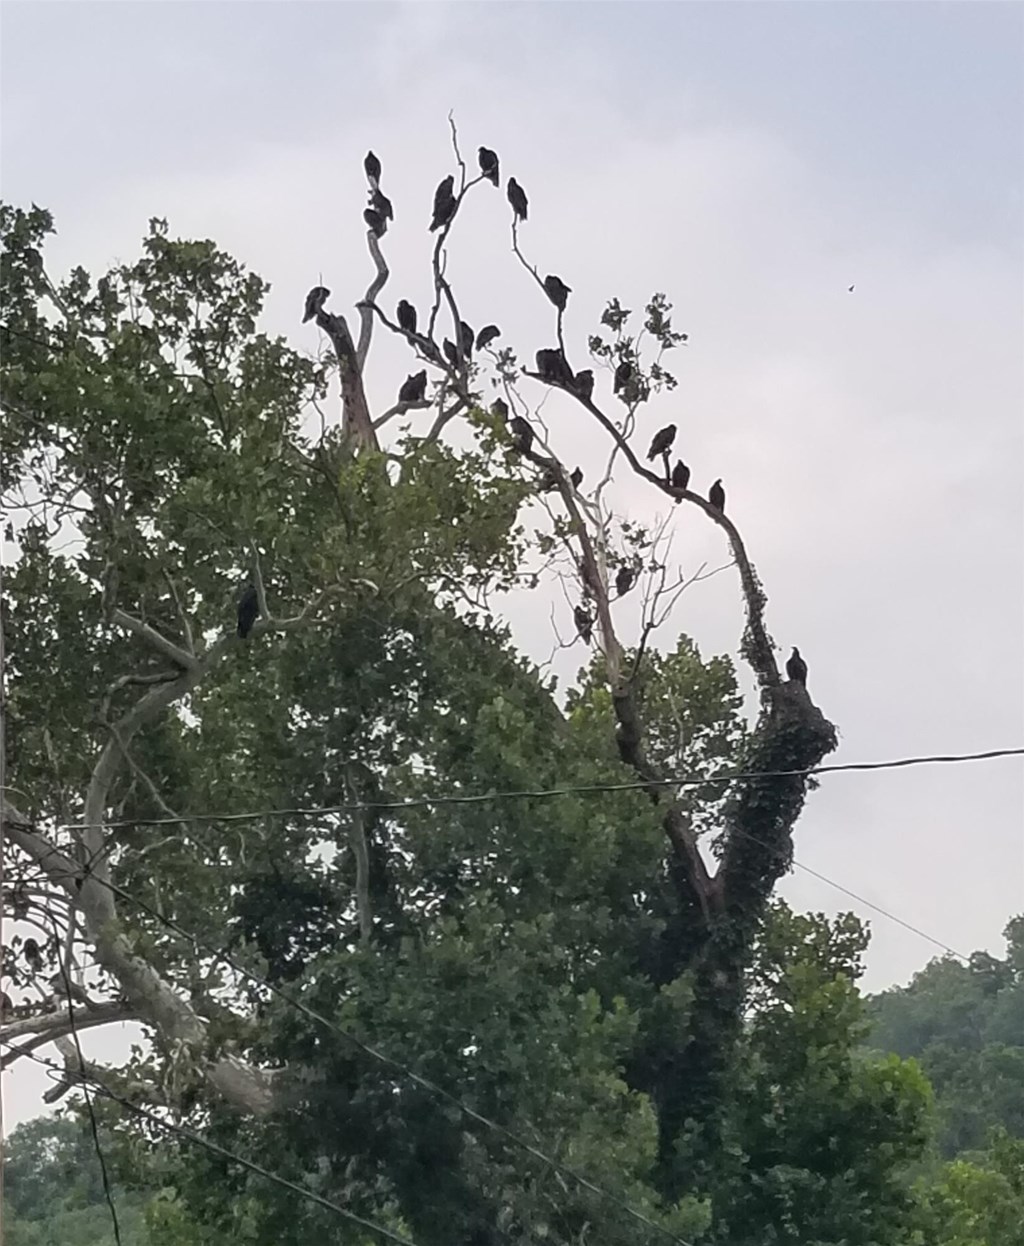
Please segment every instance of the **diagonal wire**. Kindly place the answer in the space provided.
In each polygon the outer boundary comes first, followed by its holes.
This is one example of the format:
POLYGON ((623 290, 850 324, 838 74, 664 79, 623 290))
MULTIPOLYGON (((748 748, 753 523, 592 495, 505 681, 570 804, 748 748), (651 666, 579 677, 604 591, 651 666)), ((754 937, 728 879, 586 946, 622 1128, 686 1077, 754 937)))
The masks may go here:
POLYGON ((594 1183, 573 1168, 551 1157, 506 1127, 477 1111, 456 1095, 415 1071, 407 1065, 360 1039, 286 991, 243 966, 224 950, 210 946, 173 920, 110 881, 91 875, 92 879, 129 903, 137 906, 204 952, 228 965, 243 977, 267 990, 301 1013, 351 1044, 366 1055, 401 1074, 416 1085, 453 1106, 470 1119, 504 1138, 531 1156, 598 1197, 614 1204, 631 1218, 680 1246, 694 1246, 670 1230, 652 1220, 611 1191, 594 1183))
MULTIPOLYGON (((84 1065, 74 1084, 92 1083, 98 1095, 116 1102, 137 1116, 158 1127, 174 1134, 293 1192, 356 1225, 400 1246, 417 1246, 410 1239, 358 1215, 280 1175, 259 1165, 182 1126, 164 1119, 147 1109, 116 1093, 92 1075, 86 1074, 84 1065)), ((65 1070, 34 1053, 24 1052, 32 1060, 58 1075, 61 1081, 68 1081, 65 1070)), ((8 1040, 0 1038, 0 1042, 13 1049, 15 1045, 8 1040)))

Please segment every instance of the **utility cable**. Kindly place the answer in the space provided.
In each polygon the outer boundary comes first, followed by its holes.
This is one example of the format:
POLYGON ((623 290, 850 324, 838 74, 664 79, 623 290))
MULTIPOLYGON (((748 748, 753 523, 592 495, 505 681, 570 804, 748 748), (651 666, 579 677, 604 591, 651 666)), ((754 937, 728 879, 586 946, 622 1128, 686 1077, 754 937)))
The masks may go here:
MULTIPOLYGON (((164 1119, 147 1109, 116 1093, 93 1076, 87 1074, 84 1067, 75 1078, 75 1084, 92 1083, 98 1095, 118 1103, 133 1114, 157 1127, 174 1134, 291 1191, 398 1246, 417 1246, 411 1240, 342 1207, 328 1199, 235 1153, 184 1127, 164 1119)), ((22 1052, 32 1060, 58 1075, 60 1081, 64 1082, 69 1080, 64 1069, 32 1053, 22 1052)), ((4 1045, 13 1049, 16 1045, 5 1039, 0 1039, 4 1045)))
POLYGON ((833 773, 887 770, 930 764, 961 763, 1024 755, 1024 746, 964 754, 924 756, 877 762, 831 764, 803 769, 731 772, 713 776, 675 776, 662 779, 461 794, 443 794, 392 801, 350 802, 331 805, 268 808, 243 812, 191 813, 177 817, 136 818, 107 821, 100 824, 82 823, 59 824, 57 830, 117 829, 144 826, 179 825, 189 821, 225 822, 250 821, 268 817, 312 817, 360 811, 396 811, 452 805, 473 805, 499 802, 505 800, 548 799, 571 795, 592 795, 675 787, 698 786, 764 779, 814 776, 833 773))

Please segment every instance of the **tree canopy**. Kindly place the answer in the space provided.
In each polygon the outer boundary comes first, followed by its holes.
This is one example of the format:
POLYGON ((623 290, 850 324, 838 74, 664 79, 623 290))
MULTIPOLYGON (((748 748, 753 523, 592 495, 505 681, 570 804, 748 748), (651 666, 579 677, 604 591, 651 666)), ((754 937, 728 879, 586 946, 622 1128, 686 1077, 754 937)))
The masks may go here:
MULTIPOLYGON (((370 282, 351 328, 326 286, 312 289, 305 310, 326 344, 315 357, 259 330, 266 284, 210 241, 180 240, 154 218, 138 259, 102 274, 50 275, 44 249, 55 224, 44 210, 1 207, 5 447, 2 481, 20 554, 3 596, 8 675, 5 905, 41 945, 41 970, 18 934, 4 953, 13 1006, 0 1031, 10 1061, 55 1042, 69 1083, 84 1075, 132 1143, 184 1126, 296 1184, 304 1197, 194 1148, 174 1175, 164 1231, 256 1242, 370 1241, 308 1193, 424 1245, 546 1240, 627 1242, 658 1233, 710 1243, 875 1244, 903 1241, 911 1206, 901 1174, 925 1146, 929 1089, 913 1063, 864 1059, 856 981, 864 936, 854 922, 799 918, 772 906, 774 887, 792 863, 792 830, 835 732, 800 679, 780 674, 759 579, 722 498, 706 500, 665 457, 648 456, 647 404, 677 384, 665 361, 686 342, 660 292, 637 315, 612 298, 588 336, 591 369, 570 365, 563 324, 575 312, 570 285, 541 276, 521 248, 525 203, 511 205, 512 250, 539 294, 536 367, 524 366, 492 322, 477 335, 464 321, 445 264, 461 216, 494 179, 468 170, 456 148, 452 187, 435 195, 431 308, 388 315, 384 173, 368 164, 370 282), (744 601, 737 653, 756 683, 760 710, 747 721, 730 656, 704 657, 687 637, 656 643, 682 593, 697 594, 706 568, 684 577, 671 560, 670 533, 681 516, 719 528, 744 601), (561 587, 556 637, 594 650, 566 693, 520 651, 502 614, 506 593, 561 587), (365 363, 376 332, 397 333, 415 362, 388 410, 372 411, 364 384, 365 363), (123 1018, 142 1021, 152 1042, 120 1070, 81 1063, 78 1033, 123 1018), (549 398, 609 448, 604 476, 580 482, 549 398), (645 526, 620 510, 615 486, 623 477, 665 502, 665 518, 645 526), (639 629, 627 636, 617 594, 641 601, 639 629)), ((161 1149, 192 1146, 171 1131, 161 1149)))

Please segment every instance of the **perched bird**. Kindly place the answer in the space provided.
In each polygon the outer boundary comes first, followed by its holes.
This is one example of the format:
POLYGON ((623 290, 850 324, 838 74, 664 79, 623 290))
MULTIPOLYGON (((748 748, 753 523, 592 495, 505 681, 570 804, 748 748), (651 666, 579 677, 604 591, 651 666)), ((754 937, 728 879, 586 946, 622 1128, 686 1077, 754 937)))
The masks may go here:
POLYGON ((507 421, 509 413, 509 409, 507 404, 503 399, 499 397, 492 404, 490 409, 491 413, 507 421))
POLYGON ((583 605, 580 604, 574 607, 574 620, 576 627, 578 633, 585 643, 589 645, 592 639, 592 634, 593 618, 583 605))
POLYGON ((41 973, 44 967, 44 960, 39 946, 37 942, 34 938, 29 937, 24 940, 23 947, 23 952, 26 962, 33 973, 41 973))
POLYGON ((654 459, 659 455, 667 455, 676 435, 677 430, 675 424, 670 424, 657 432, 652 441, 646 458, 650 461, 654 459))
POLYGON ((254 586, 250 584, 246 588, 238 602, 237 613, 237 628, 238 636, 243 639, 247 638, 260 614, 259 602, 257 592, 254 586))
POLYGON ((478 161, 481 172, 486 179, 492 182, 495 187, 499 187, 499 158, 495 152, 481 145, 478 150, 478 161))
POLYGON ((633 586, 636 580, 636 572, 634 568, 624 565, 619 567, 615 579, 616 592, 619 597, 626 594, 633 586))
POLYGON ((306 297, 303 321, 305 323, 312 319, 319 313, 330 294, 330 289, 318 286, 311 289, 306 297))
POLYGON ((724 513, 725 503, 725 493, 720 478, 713 483, 708 495, 708 500, 711 505, 720 511, 724 513))
POLYGON ((617 367, 614 374, 614 382, 613 389, 616 394, 620 392, 630 381, 633 375, 633 369, 632 365, 628 360, 624 360, 617 367))
POLYGON ((681 490, 685 490, 688 486, 691 473, 689 468, 680 458, 676 464, 672 471, 671 480, 671 485, 674 489, 681 490))
POLYGON ((443 339, 443 351, 445 356, 453 367, 459 366, 459 352, 454 342, 447 338, 443 339))
POLYGON ((566 387, 571 389, 574 383, 573 373, 560 349, 541 349, 536 352, 536 369, 541 379, 549 383, 566 387))
POLYGON ((853 292, 855 288, 855 285, 850 285, 852 286, 848 287, 848 292, 853 292))
POLYGON ((427 374, 425 369, 417 373, 409 375, 400 388, 398 397, 400 402, 419 402, 424 400, 427 382, 427 374))
POLYGON ((582 483, 584 476, 582 469, 577 466, 570 475, 570 482, 575 490, 579 490, 580 486, 582 483))
POLYGON ((507 196, 514 213, 514 218, 525 221, 528 215, 528 200, 526 194, 514 178, 510 178, 507 187, 507 196))
POLYGON ((447 225, 454 215, 457 207, 457 202, 454 195, 454 175, 448 175, 438 186, 435 192, 432 221, 430 227, 430 233, 447 225))
POLYGON ((459 342, 463 355, 467 360, 471 357, 474 346, 475 336, 474 331, 465 321, 461 321, 459 327, 459 342))
POLYGON ((801 656, 798 649, 794 647, 791 655, 786 664, 786 672, 790 681, 806 686, 806 682, 808 670, 807 665, 801 656))
POLYGON ((555 491, 559 488, 560 476, 556 469, 549 468, 541 475, 538 487, 538 492, 543 493, 550 493, 555 491))
POLYGON ((514 416, 508 423, 508 427, 513 436, 514 447, 521 453, 528 453, 532 446, 535 435, 533 429, 522 416, 514 416))
POLYGON ((372 208, 366 208, 363 214, 365 222, 376 238, 382 237, 386 231, 387 227, 387 223, 384 217, 379 212, 372 208))
POLYGON ((396 310, 397 323, 402 330, 415 335, 417 327, 417 313, 415 307, 403 298, 398 304, 396 310))
POLYGON ((371 149, 367 154, 364 160, 364 169, 368 180, 375 188, 379 181, 381 173, 381 162, 371 149))
POLYGON ((544 279, 543 286, 550 300, 560 311, 564 311, 571 289, 558 277, 554 275, 549 275, 544 279))
POLYGON ((575 392, 588 401, 592 398, 595 381, 593 370, 586 369, 579 372, 575 375, 573 386, 575 392))
POLYGON ((482 350, 500 335, 500 330, 498 326, 491 324, 481 329, 477 336, 475 346, 478 351, 482 350))
POLYGON ((377 188, 372 191, 371 201, 371 205, 384 219, 393 221, 394 217, 392 202, 377 188))

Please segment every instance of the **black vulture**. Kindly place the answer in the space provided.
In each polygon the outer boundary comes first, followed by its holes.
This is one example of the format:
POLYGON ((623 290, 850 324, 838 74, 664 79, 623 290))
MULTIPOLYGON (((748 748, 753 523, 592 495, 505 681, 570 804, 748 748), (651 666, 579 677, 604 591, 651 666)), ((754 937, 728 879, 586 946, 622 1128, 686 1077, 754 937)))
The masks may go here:
POLYGON ((404 299, 397 304, 396 315, 397 323, 402 330, 415 335, 417 327, 417 313, 415 307, 404 299))
POLYGON ((247 638, 260 614, 259 602, 257 592, 254 586, 250 584, 245 589, 238 603, 237 614, 237 628, 238 636, 243 639, 247 638))
POLYGON ((330 294, 330 290, 324 287, 318 286, 311 289, 306 297, 303 321, 305 323, 312 319, 319 313, 330 294))
POLYGON ((633 369, 632 364, 627 360, 623 360, 616 368, 614 375, 614 382, 613 389, 616 394, 620 392, 630 381, 633 375, 633 369))
POLYGON ((474 331, 465 321, 461 321, 459 327, 459 342, 464 358, 469 360, 473 352, 475 337, 474 331))
POLYGON ((725 503, 725 492, 720 479, 717 479, 713 484, 709 491, 708 498, 710 504, 717 509, 724 513, 725 503))
POLYGON ((430 233, 447 225, 454 215, 457 207, 457 202, 454 195, 454 175, 448 175, 437 187, 434 198, 433 212, 430 233))
POLYGON ((687 489, 691 473, 689 468, 680 458, 676 464, 672 471, 671 480, 671 484, 674 489, 681 490, 687 489))
POLYGON ((574 489, 578 490, 583 480, 583 472, 581 468, 577 466, 570 475, 570 482, 574 489))
POLYGON ((376 187, 373 191, 371 199, 371 206, 386 220, 394 221, 394 216, 392 202, 376 187))
POLYGON ((574 606, 574 620, 576 627, 578 633, 585 643, 589 645, 592 639, 592 634, 593 618, 583 605, 582 604, 574 606))
POLYGON ((521 416, 514 416, 508 423, 508 427, 513 436, 514 447, 521 453, 527 453, 531 449, 535 436, 534 431, 528 422, 521 416))
POLYGON ((556 491, 559 487, 560 481, 560 475, 556 468, 547 468, 541 477, 538 486, 538 492, 543 493, 548 493, 556 491))
POLYGON ((514 213, 514 218, 525 221, 528 215, 528 200, 526 194, 514 178, 510 178, 507 187, 507 196, 514 213))
POLYGON ((31 937, 27 937, 24 941, 22 950, 26 961, 29 967, 33 973, 41 973, 44 967, 44 959, 40 948, 36 940, 31 937))
POLYGON ((544 279, 543 287, 550 300, 560 311, 564 311, 571 290, 558 276, 549 275, 544 279))
POLYGON ((458 367, 459 363, 459 352, 454 342, 447 338, 443 339, 443 352, 446 358, 453 367, 458 367))
POLYGON ((419 402, 424 401, 427 382, 427 374, 424 369, 417 373, 409 375, 400 388, 398 397, 400 402, 419 402))
POLYGON ((372 208, 366 208, 363 213, 365 222, 376 238, 381 238, 387 230, 387 224, 385 219, 379 212, 372 208))
POLYGON ((594 388, 595 380, 593 371, 588 368, 579 372, 575 375, 573 387, 576 393, 582 397, 587 401, 590 401, 594 388))
POLYGON ((478 150, 478 161, 481 172, 486 179, 492 182, 495 187, 499 187, 499 159, 497 153, 481 145, 478 150))
POLYGON ((786 664, 786 672, 789 680, 806 686, 806 682, 808 670, 807 665, 801 656, 798 649, 794 647, 791 655, 786 664))
POLYGON ((544 381, 571 389, 575 380, 572 371, 560 349, 542 349, 535 352, 536 370, 540 377, 544 381))
POLYGON ((381 162, 371 149, 367 154, 364 160, 364 169, 368 180, 374 188, 379 182, 381 172, 381 162))
POLYGON ((491 324, 484 327, 477 336, 475 346, 478 351, 483 349, 487 346, 500 335, 500 330, 498 326, 491 324))
POLYGON ((508 420, 509 410, 507 403, 503 399, 499 397, 492 404, 490 409, 492 414, 499 416, 502 420, 508 420))
POLYGON ((620 566, 616 574, 615 583, 618 597, 624 595, 633 587, 636 580, 636 572, 634 568, 624 565, 620 566))
POLYGON ((652 441, 647 456, 648 462, 654 459, 659 455, 667 455, 676 435, 677 428, 673 423, 657 431, 652 441))

